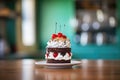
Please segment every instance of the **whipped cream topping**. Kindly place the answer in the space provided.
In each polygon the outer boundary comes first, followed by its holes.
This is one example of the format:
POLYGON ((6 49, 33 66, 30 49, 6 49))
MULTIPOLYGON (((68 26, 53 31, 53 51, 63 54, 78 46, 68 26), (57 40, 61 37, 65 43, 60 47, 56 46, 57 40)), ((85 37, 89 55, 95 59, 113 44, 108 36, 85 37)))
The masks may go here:
POLYGON ((59 60, 70 60, 71 59, 72 53, 71 54, 70 52, 71 56, 67 53, 63 56, 63 55, 60 54, 62 53, 58 53, 58 56, 56 57, 53 56, 54 52, 50 52, 48 56, 46 54, 45 57, 46 59, 50 59, 59 60))
POLYGON ((59 48, 66 48, 66 47, 70 48, 71 46, 70 40, 68 39, 64 39, 66 40, 49 40, 47 43, 47 47, 56 48, 56 47, 59 48))

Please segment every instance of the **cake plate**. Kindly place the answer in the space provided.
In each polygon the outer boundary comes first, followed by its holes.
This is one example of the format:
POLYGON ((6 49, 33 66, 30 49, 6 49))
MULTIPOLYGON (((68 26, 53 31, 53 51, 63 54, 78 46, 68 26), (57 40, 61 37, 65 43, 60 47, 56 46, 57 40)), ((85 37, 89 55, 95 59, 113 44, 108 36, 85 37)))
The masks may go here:
POLYGON ((35 62, 36 65, 45 67, 46 68, 72 68, 77 65, 80 65, 81 63, 81 61, 73 60, 71 60, 71 63, 46 63, 46 61, 44 60, 40 61, 35 62))

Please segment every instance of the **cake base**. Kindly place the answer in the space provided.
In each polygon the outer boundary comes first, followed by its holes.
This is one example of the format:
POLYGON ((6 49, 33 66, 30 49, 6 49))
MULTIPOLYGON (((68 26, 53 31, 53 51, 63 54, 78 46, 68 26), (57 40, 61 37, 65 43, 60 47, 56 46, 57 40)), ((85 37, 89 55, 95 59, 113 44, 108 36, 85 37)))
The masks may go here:
POLYGON ((47 63, 71 63, 71 60, 57 60, 51 59, 47 59, 47 63))

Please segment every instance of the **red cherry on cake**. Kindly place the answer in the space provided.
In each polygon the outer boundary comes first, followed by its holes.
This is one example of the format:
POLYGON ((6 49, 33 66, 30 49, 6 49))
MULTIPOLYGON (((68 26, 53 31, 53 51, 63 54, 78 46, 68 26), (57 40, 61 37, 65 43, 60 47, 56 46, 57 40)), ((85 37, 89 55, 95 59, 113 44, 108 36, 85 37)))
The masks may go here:
POLYGON ((47 52, 46 54, 47 58, 49 55, 47 52))
POLYGON ((48 52, 47 55, 46 53, 47 57, 49 56, 48 52))
POLYGON ((58 36, 56 34, 52 34, 52 39, 54 39, 58 36))
POLYGON ((58 55, 57 51, 56 53, 55 51, 53 54, 54 57, 57 57, 58 55))
POLYGON ((63 37, 63 38, 67 38, 64 34, 63 37))
POLYGON ((72 53, 68 52, 69 56, 71 56, 71 54, 72 53))
POLYGON ((62 37, 63 35, 63 34, 59 32, 58 35, 58 37, 62 37))

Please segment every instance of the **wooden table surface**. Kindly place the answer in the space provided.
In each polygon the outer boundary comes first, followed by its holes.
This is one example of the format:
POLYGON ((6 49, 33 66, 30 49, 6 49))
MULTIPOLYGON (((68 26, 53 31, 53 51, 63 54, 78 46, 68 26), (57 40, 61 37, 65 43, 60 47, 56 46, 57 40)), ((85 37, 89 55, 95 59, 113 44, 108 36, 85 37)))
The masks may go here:
POLYGON ((36 61, 37 60, 28 59, 25 59, 21 60, 0 60, 0 80, 120 80, 120 61, 118 60, 85 60, 87 59, 81 60, 82 63, 80 65, 70 69, 48 69, 41 66, 37 66, 34 64, 36 61))

